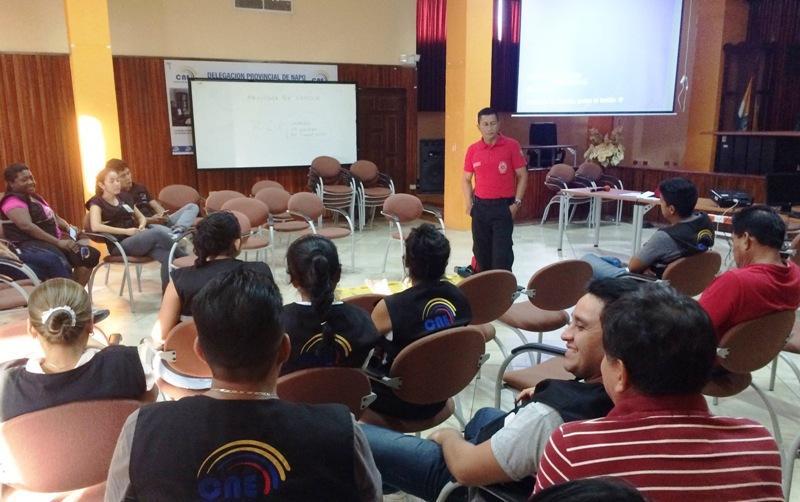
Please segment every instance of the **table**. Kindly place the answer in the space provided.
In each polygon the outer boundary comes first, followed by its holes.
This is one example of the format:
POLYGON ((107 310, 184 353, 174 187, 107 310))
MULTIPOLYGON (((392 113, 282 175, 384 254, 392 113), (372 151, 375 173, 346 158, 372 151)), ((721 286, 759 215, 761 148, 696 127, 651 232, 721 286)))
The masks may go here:
MULTIPOLYGON (((577 145, 571 144, 562 144, 558 145, 521 145, 521 149, 524 151, 531 150, 558 150, 563 149, 568 151, 572 155, 573 159, 572 166, 577 168, 577 145)), ((540 165, 535 167, 541 167, 540 165)))
POLYGON ((568 208, 570 198, 592 198, 591 211, 591 217, 594 228, 594 237, 593 241, 594 247, 598 247, 602 207, 602 200, 614 200, 633 203, 633 225, 634 231, 631 255, 635 255, 641 246, 643 215, 660 203, 660 199, 655 197, 643 197, 641 191, 615 189, 605 190, 593 188, 573 188, 560 190, 558 251, 562 251, 563 237, 569 213, 568 208))

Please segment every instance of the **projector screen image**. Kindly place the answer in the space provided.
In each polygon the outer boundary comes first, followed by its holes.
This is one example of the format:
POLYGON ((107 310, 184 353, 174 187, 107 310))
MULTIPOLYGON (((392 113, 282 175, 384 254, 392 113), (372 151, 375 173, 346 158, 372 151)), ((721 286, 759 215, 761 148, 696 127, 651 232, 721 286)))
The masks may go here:
POLYGON ((332 156, 343 163, 355 163, 357 142, 356 121, 356 85, 351 83, 320 83, 227 81, 190 79, 190 90, 192 103, 195 152, 198 169, 308 166, 315 157, 322 155, 332 156))
POLYGON ((517 112, 537 115, 644 114, 673 113, 676 78, 681 31, 682 0, 522 0, 517 112))

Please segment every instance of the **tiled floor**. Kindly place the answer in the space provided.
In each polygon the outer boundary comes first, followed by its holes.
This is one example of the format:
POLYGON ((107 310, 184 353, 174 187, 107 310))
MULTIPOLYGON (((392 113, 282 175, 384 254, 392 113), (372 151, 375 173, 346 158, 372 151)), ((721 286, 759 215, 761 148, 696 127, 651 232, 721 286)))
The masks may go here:
MULTIPOLYGON (((544 225, 518 225, 515 230, 515 258, 514 272, 520 284, 525 284, 532 273, 541 267, 560 259, 579 257, 587 252, 598 252, 625 257, 629 256, 632 237, 632 227, 628 224, 603 223, 599 250, 591 245, 592 233, 583 225, 574 224, 566 231, 563 253, 556 253, 557 229, 555 223, 544 225)), ((136 295, 136 313, 131 313, 126 299, 117 296, 121 275, 119 269, 112 272, 108 287, 104 286, 100 276, 94 292, 95 304, 112 309, 112 315, 100 325, 107 333, 118 332, 123 334, 124 343, 134 344, 149 333, 155 320, 160 301, 158 273, 154 264, 144 268, 142 280, 143 293, 136 295)), ((392 243, 386 275, 381 272, 387 233, 385 227, 376 221, 375 227, 357 234, 355 242, 356 250, 356 269, 345 268, 340 285, 347 288, 363 285, 367 279, 400 279, 402 275, 399 242, 392 243)), ((800 432, 800 384, 785 363, 779 366, 776 390, 768 393, 778 412, 786 447, 800 432)), ((494 383, 502 356, 496 345, 490 342, 486 350, 492 355, 482 371, 482 378, 461 393, 461 401, 465 415, 470 416, 476 409, 493 404, 494 383)), ((755 393, 749 390, 738 396, 721 400, 718 405, 710 405, 715 413, 753 418, 770 427, 768 414, 755 393)), ((282 290, 285 302, 293 301, 297 296, 287 279, 284 257, 287 243, 279 242, 270 259, 270 264, 282 290)), ((468 263, 471 256, 471 236, 469 232, 448 230, 447 234, 452 246, 451 265, 468 263)), ((498 335, 508 348, 520 343, 517 336, 498 324, 498 335)), ((337 240, 343 263, 349 263, 350 239, 337 240)), ((762 369, 754 374, 754 380, 765 389, 769 378, 769 369, 762 369)), ((0 324, 25 317, 23 311, 0 314, 0 324)), ((791 500, 800 501, 800 461, 795 471, 796 487, 791 500)), ((545 334, 544 342, 560 345, 559 332, 545 334)), ((725 257, 728 253, 727 243, 720 239, 714 248, 725 257)), ((506 393, 503 400, 507 407, 511 401, 511 394, 506 393)), ((654 230, 644 230, 644 240, 650 235, 654 230)), ((519 364, 524 364, 527 358, 519 358, 519 364)), ((452 419, 445 425, 457 425, 452 419)), ((800 357, 795 357, 796 362, 800 365, 800 357)), ((730 265, 728 258, 724 267, 730 265)))

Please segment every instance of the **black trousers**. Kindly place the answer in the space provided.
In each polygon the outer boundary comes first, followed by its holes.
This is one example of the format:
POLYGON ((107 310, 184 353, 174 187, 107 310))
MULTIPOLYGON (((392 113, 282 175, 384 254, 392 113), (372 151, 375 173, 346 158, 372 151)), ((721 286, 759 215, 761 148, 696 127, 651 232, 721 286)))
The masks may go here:
POLYGON ((513 230, 513 219, 509 207, 515 199, 481 199, 475 198, 473 204, 471 212, 472 219, 473 251, 480 271, 495 269, 503 269, 511 271, 514 259, 512 234, 513 230))

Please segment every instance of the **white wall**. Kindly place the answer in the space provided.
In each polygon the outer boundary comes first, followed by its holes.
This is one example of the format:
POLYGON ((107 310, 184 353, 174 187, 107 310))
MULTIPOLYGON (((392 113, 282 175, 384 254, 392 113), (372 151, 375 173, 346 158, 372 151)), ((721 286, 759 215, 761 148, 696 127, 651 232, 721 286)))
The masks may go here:
POLYGON ((55 53, 68 53, 69 49, 66 26, 64 6, 61 0, 0 0, 0 52, 55 53))

